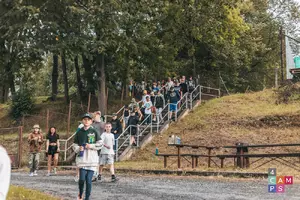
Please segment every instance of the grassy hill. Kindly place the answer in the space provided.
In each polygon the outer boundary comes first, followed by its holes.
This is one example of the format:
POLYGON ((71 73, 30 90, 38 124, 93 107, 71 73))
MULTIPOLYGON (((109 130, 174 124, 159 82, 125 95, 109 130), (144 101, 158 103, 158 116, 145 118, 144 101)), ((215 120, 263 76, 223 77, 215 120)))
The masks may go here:
MULTIPOLYGON (((211 146, 235 145, 236 142, 242 142, 252 144, 296 143, 300 143, 300 101, 293 101, 286 104, 277 104, 278 99, 276 94, 271 90, 265 90, 260 92, 234 95, 212 100, 198 107, 187 116, 181 120, 175 123, 164 133, 160 135, 156 135, 150 144, 144 149, 139 151, 133 156, 131 161, 122 162, 117 165, 120 167, 150 168, 160 169, 163 168, 163 158, 159 158, 154 155, 155 149, 157 144, 160 153, 176 153, 176 148, 167 146, 168 137, 173 134, 181 137, 182 143, 211 146)), ((255 153, 296 152, 300 152, 300 147, 285 148, 271 148, 249 149, 249 153, 255 153)), ((272 161, 271 163, 256 170, 250 169, 250 171, 257 171, 266 172, 267 167, 276 167, 282 169, 282 171, 291 170, 276 162, 272 161)), ((226 170, 233 170, 233 163, 231 158, 225 162, 226 170)), ((200 161, 201 165, 200 170, 207 170, 206 165, 207 161, 202 158, 200 161)), ((221 149, 213 153, 235 153, 230 149, 221 149)), ((176 169, 176 159, 174 157, 169 163, 175 162, 169 169, 176 169)), ((191 165, 183 160, 185 169, 191 169, 191 165)), ((298 158, 293 158, 292 161, 299 161, 298 158)), ((215 167, 208 170, 220 170, 215 167)), ((202 154, 207 151, 202 150, 202 154)), ((217 163, 221 162, 215 159, 217 163)))

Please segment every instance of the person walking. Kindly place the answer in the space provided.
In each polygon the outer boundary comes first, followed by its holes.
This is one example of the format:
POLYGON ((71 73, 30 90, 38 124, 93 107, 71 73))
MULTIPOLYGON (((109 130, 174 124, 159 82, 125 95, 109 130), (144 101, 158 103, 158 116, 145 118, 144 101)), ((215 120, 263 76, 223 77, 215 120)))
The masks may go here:
POLYGON ((9 190, 11 174, 11 161, 5 149, 0 144, 0 200, 5 200, 9 190))
POLYGON ((164 121, 162 115, 162 109, 164 108, 165 104, 165 100, 163 94, 162 96, 160 89, 155 97, 154 102, 154 106, 156 107, 157 113, 156 112, 158 123, 164 123, 164 121))
POLYGON ((99 170, 98 180, 101 180, 102 178, 102 174, 104 165, 109 165, 110 170, 111 174, 111 180, 112 182, 116 182, 117 180, 114 169, 114 157, 115 153, 113 149, 114 143, 114 135, 110 132, 112 132, 112 127, 111 123, 106 123, 105 127, 105 131, 102 135, 101 138, 103 142, 103 147, 101 150, 99 160, 100 167, 99 170))
POLYGON ((30 153, 29 154, 29 164, 30 172, 29 176, 36 176, 38 175, 37 172, 39 165, 40 152, 41 152, 42 145, 44 142, 43 135, 38 124, 37 124, 33 126, 33 132, 29 134, 28 138, 29 148, 30 153))
POLYGON ((56 129, 55 127, 51 127, 48 132, 47 136, 46 137, 46 150, 48 157, 48 171, 47 176, 50 176, 51 170, 51 164, 53 159, 54 168, 53 169, 53 174, 56 174, 57 172, 57 167, 56 169, 58 162, 58 158, 60 150, 59 136, 56 131, 56 129))
POLYGON ((169 93, 168 91, 168 99, 167 97, 169 104, 170 102, 169 111, 169 119, 171 120, 175 120, 173 119, 172 118, 172 114, 174 113, 175 117, 177 113, 177 104, 180 99, 180 94, 176 91, 175 90, 173 86, 170 89, 169 93))
POLYGON ((92 122, 92 115, 88 113, 83 115, 82 120, 84 126, 80 130, 75 133, 74 140, 73 149, 78 155, 76 160, 76 164, 79 169, 79 182, 78 180, 79 190, 78 199, 81 200, 83 199, 84 184, 86 184, 85 200, 89 200, 90 198, 92 186, 92 178, 95 171, 97 171, 98 163, 99 159, 97 151, 100 150, 103 145, 101 138, 96 130, 91 126, 92 122))

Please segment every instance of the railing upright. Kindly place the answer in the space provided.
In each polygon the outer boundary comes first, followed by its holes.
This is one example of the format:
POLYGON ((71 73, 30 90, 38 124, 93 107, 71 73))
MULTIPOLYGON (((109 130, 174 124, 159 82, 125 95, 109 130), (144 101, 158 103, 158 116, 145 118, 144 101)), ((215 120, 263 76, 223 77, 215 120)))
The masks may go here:
POLYGON ((65 143, 64 156, 64 161, 66 161, 67 155, 67 144, 68 140, 66 140, 65 143))
POLYGON ((117 138, 116 143, 116 152, 115 150, 116 157, 116 161, 118 161, 119 157, 119 152, 118 147, 119 145, 118 144, 119 140, 117 138))
MULTIPOLYGON (((138 148, 139 146, 139 141, 140 129, 140 125, 137 125, 137 139, 136 144, 138 148)), ((131 134, 130 133, 130 135, 131 135, 131 134)))

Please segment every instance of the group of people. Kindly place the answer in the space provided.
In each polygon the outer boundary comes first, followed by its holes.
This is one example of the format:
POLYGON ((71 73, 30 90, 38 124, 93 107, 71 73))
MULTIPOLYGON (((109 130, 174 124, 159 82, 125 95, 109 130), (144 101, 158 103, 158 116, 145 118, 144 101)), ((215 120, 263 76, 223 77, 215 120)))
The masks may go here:
POLYGON ((188 92, 192 92, 195 88, 196 84, 191 76, 188 81, 184 75, 180 78, 173 77, 173 81, 170 76, 167 81, 164 80, 155 82, 146 84, 144 81, 141 83, 135 83, 131 80, 129 87, 129 94, 133 97, 131 102, 129 105, 125 105, 123 116, 124 122, 124 128, 130 126, 131 137, 130 142, 131 145, 136 145, 135 136, 137 132, 137 125, 139 121, 144 120, 144 124, 146 125, 152 122, 164 123, 164 120, 162 114, 163 109, 167 103, 170 103, 169 114, 169 119, 174 120, 177 113, 178 103, 184 94, 188 92), (142 104, 141 107, 134 97, 140 97, 142 104), (143 94, 140 96, 140 92, 143 94))
MULTIPOLYGON (((83 115, 82 122, 77 129, 74 138, 74 143, 72 147, 76 154, 76 160, 77 172, 75 180, 79 183, 79 190, 78 199, 83 199, 83 194, 84 184, 86 184, 86 190, 85 199, 89 199, 92 181, 101 180, 102 178, 102 173, 104 165, 109 165, 111 176, 111 181, 113 182, 117 181, 114 170, 114 153, 115 138, 122 131, 122 127, 115 114, 114 115, 112 121, 106 123, 101 120, 101 111, 97 111, 93 113, 87 113, 83 115)), ((28 135, 29 151, 30 149, 29 158, 29 165, 30 171, 29 176, 38 176, 37 171, 39 166, 40 154, 45 140, 42 132, 40 126, 37 124, 33 126, 33 131, 28 135)), ((46 136, 46 151, 48 162, 48 169, 47 176, 58 173, 56 169, 58 161, 58 157, 60 150, 59 135, 58 135, 55 127, 51 127, 46 136), (51 172, 52 160, 53 162, 53 168, 51 172)))

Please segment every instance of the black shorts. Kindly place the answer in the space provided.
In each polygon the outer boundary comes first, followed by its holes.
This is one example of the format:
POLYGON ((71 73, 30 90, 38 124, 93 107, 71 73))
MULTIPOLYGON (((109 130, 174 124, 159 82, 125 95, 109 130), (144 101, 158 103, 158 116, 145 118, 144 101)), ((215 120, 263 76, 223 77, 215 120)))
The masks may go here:
POLYGON ((54 154, 58 153, 57 150, 57 146, 49 146, 48 150, 47 154, 48 152, 48 155, 50 155, 54 156, 54 154))
POLYGON ((137 131, 137 127, 131 127, 131 135, 136 135, 137 131))

